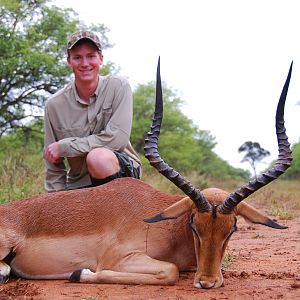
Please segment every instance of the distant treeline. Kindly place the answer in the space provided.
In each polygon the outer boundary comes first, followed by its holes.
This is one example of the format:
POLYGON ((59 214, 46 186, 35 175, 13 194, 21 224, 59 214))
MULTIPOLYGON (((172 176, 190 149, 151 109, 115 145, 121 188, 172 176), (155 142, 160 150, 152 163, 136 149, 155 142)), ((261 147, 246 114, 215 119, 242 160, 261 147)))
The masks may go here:
MULTIPOLYGON (((0 76, 0 202, 44 192, 43 185, 43 111, 45 100, 62 87, 70 80, 70 71, 66 63, 66 42, 68 35, 79 29, 85 28, 97 32, 102 42, 103 50, 112 47, 107 37, 108 28, 103 24, 95 24, 88 26, 78 19, 78 15, 71 9, 63 9, 53 6, 49 0, 32 1, 0 1, 0 61, 1 65, 0 76)), ((213 151, 216 144, 215 139, 208 131, 199 129, 192 121, 183 114, 181 109, 183 102, 175 93, 164 84, 163 92, 164 96, 164 116, 159 145, 161 155, 166 162, 177 170, 194 178, 194 183, 201 188, 205 187, 210 180, 222 181, 229 180, 245 181, 249 179, 250 173, 242 169, 238 169, 231 166, 213 151)), ((152 119, 155 97, 155 83, 151 82, 144 85, 140 84, 134 90, 134 117, 131 138, 132 144, 139 153, 143 163, 144 179, 157 173, 151 169, 143 156, 144 141, 152 119)), ((288 178, 300 177, 300 147, 297 143, 294 147, 294 164, 284 177, 288 178)), ((107 61, 102 70, 102 74, 117 73, 118 69, 113 62, 107 61)))

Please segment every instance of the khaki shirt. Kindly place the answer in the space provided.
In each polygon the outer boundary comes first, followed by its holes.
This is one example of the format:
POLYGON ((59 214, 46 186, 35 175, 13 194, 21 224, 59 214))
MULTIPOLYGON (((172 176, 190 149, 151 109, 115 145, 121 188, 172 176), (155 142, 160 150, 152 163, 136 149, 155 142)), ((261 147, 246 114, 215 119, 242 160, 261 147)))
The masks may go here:
POLYGON ((99 76, 99 82, 96 91, 90 98, 90 103, 86 104, 78 95, 74 81, 70 82, 67 86, 52 96, 46 101, 44 122, 45 124, 45 136, 44 143, 45 149, 49 144, 59 141, 60 152, 61 156, 67 159, 57 164, 53 164, 45 159, 45 189, 48 191, 54 191, 77 188, 90 185, 91 180, 87 170, 86 161, 86 156, 92 148, 105 147, 112 150, 117 150, 126 152, 136 167, 141 164, 137 154, 132 147, 129 141, 132 123, 132 92, 129 84, 127 80, 121 77, 110 75, 106 76, 99 76))

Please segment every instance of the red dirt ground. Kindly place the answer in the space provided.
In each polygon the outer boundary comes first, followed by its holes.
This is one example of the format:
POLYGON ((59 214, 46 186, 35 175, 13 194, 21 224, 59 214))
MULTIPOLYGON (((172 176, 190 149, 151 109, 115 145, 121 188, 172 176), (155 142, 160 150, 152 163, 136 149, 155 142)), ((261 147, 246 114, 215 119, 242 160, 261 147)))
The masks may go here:
POLYGON ((293 220, 280 222, 289 226, 288 230, 277 230, 257 225, 249 225, 242 220, 238 220, 239 231, 233 235, 229 244, 228 252, 230 257, 234 257, 233 263, 224 271, 224 287, 217 289, 209 290, 197 289, 193 287, 193 273, 182 273, 178 282, 175 286, 134 286, 99 284, 86 284, 70 283, 66 281, 35 281, 12 279, 7 283, 0 286, 0 300, 17 299, 84 299, 89 300, 112 299, 126 299, 130 300, 145 299, 211 299, 260 299, 300 299, 300 217, 293 220))

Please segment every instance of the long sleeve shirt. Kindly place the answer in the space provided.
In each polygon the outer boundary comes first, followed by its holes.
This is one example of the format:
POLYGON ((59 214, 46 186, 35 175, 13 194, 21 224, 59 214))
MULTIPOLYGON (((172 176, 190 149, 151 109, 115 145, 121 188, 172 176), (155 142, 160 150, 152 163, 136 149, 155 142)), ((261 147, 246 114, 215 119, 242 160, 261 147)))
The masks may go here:
POLYGON ((57 164, 53 164, 45 159, 45 189, 48 191, 53 191, 78 188, 92 184, 88 173, 85 159, 87 154, 91 149, 99 147, 105 147, 112 150, 124 151, 130 158, 136 166, 141 164, 138 156, 132 147, 129 140, 131 131, 132 119, 132 92, 129 83, 125 78, 111 75, 99 76, 99 82, 95 92, 90 98, 89 105, 80 98, 77 92, 74 81, 70 82, 66 87, 59 91, 47 100, 45 107, 45 115, 44 119, 45 129, 44 147, 54 142, 59 142, 60 155, 66 159, 57 164))

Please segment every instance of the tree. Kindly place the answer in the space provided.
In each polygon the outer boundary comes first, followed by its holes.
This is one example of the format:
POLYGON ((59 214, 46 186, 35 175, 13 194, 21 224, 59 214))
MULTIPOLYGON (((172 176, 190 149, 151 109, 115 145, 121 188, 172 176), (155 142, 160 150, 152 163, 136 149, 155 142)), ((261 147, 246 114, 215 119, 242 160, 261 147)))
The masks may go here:
MULTIPOLYGON (((196 154, 198 147, 197 140, 201 140, 210 150, 214 145, 214 139, 207 131, 201 131, 193 124, 191 120, 184 115, 180 110, 180 106, 182 105, 182 100, 178 98, 174 92, 166 87, 163 88, 164 102, 164 114, 163 125, 161 130, 160 147, 162 155, 164 155, 170 164, 179 166, 183 170, 188 169, 193 160, 198 160, 201 153, 196 154)), ((134 92, 134 102, 133 106, 134 116, 132 131, 133 134, 131 139, 135 148, 139 153, 143 153, 144 141, 147 135, 153 114, 155 102, 155 82, 151 82, 146 85, 139 85, 134 92)))
MULTIPOLYGON (((217 178, 236 178, 241 179, 248 178, 248 173, 234 168, 217 156, 213 151, 216 144, 214 138, 209 131, 201 130, 186 116, 182 113, 181 108, 183 102, 176 94, 176 93, 164 85, 163 87, 164 103, 164 114, 159 143, 160 152, 165 161, 180 172, 188 173, 195 172, 200 175, 217 178)), ((144 151, 144 141, 147 136, 153 113, 155 102, 155 83, 151 82, 146 85, 138 85, 133 94, 133 110, 134 114, 131 139, 132 144, 137 151, 142 154, 144 151)), ((145 161, 144 170, 147 165, 145 161)))
MULTIPOLYGON (((41 117, 45 99, 62 87, 71 75, 66 63, 66 40, 69 35, 80 28, 88 27, 81 23, 72 9, 63 9, 48 6, 48 0, 0 0, 0 118, 0 138, 5 132, 22 127, 26 130, 28 121, 41 117)), ((102 41, 104 48, 111 47, 106 36, 107 29, 104 25, 98 24, 89 27, 98 33, 102 41)))
POLYGON ((261 147, 259 143, 255 142, 248 141, 246 142, 238 148, 238 153, 245 152, 245 154, 241 162, 249 162, 249 163, 252 168, 254 172, 255 178, 257 178, 256 167, 257 163, 259 162, 266 157, 270 155, 270 152, 261 147))

